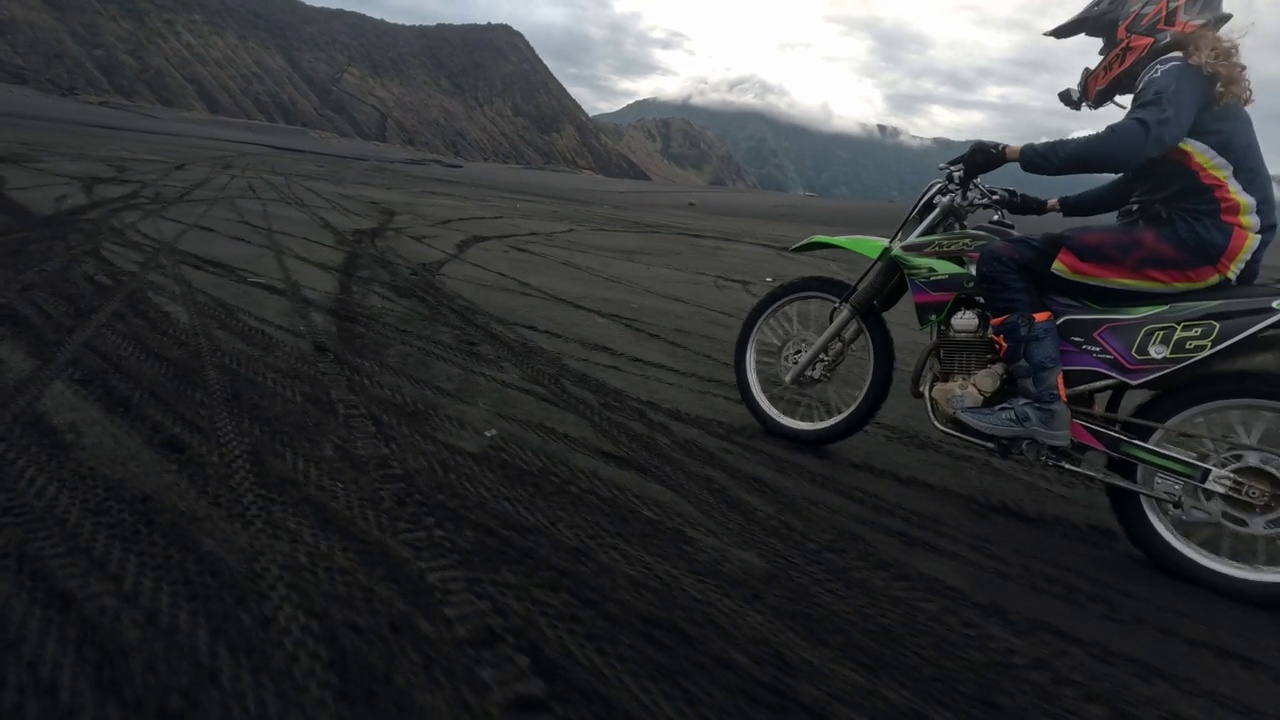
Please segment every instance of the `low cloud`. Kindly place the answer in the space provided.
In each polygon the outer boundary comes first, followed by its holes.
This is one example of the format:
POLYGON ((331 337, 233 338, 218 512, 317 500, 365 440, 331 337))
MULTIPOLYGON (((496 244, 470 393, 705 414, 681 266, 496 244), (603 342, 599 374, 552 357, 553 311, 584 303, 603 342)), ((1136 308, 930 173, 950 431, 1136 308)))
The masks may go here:
POLYGON ((824 132, 858 135, 871 135, 908 144, 927 144, 931 139, 912 135, 904 128, 895 128, 899 133, 882 133, 878 124, 854 121, 837 115, 827 103, 811 104, 802 102, 783 86, 753 75, 744 75, 735 77, 719 79, 695 78, 672 92, 657 94, 657 98, 668 102, 689 104, 705 108, 755 112, 767 117, 824 132))
MULTIPOLYGON (((932 0, 793 0, 787 12, 732 8, 728 2, 689 3, 676 0, 633 2, 634 11, 619 10, 617 0, 308 0, 314 4, 345 8, 397 22, 418 24, 503 22, 522 32, 557 77, 590 114, 608 111, 650 94, 715 107, 746 108, 818 129, 866 132, 882 122, 921 135, 1026 142, 1088 133, 1122 117, 1121 108, 1073 112, 1058 103, 1057 91, 1076 83, 1083 67, 1097 62, 1098 41, 1084 38, 1056 41, 1040 34, 1070 15, 1074 7, 1052 9, 1018 0, 991 0, 950 3, 943 16, 932 0), (725 12, 740 12, 752 17, 738 17, 727 36, 725 12), (754 24, 757 15, 778 25, 775 31, 754 24)), ((1280 30, 1280 13, 1266 13, 1275 0, 1235 0, 1230 9, 1238 15, 1227 32, 1249 31, 1244 45, 1258 101, 1250 110, 1264 147, 1275 157, 1280 149, 1280 50, 1265 41, 1280 30)))
POLYGON ((742 75, 734 77, 717 79, 693 78, 674 91, 657 95, 660 99, 678 103, 682 102, 708 108, 741 110, 758 112, 767 116, 821 130, 842 130, 840 121, 835 115, 828 104, 813 105, 801 103, 783 86, 752 75, 742 75))

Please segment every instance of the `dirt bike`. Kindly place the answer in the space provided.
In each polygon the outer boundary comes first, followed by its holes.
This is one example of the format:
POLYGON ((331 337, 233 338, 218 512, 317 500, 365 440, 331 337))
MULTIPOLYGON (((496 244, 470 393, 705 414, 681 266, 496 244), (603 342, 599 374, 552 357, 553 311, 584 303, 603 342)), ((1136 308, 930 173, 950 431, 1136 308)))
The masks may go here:
POLYGON ((953 418, 959 408, 998 404, 1017 395, 1016 384, 999 358, 973 272, 981 248, 1016 234, 1002 207, 1013 193, 965 177, 960 167, 943 164, 891 237, 813 235, 788 249, 796 254, 836 248, 871 258, 870 265, 855 283, 822 276, 800 277, 777 286, 758 301, 745 318, 735 347, 735 373, 740 395, 754 417, 770 434, 808 445, 832 444, 863 430, 886 401, 894 373, 895 345, 883 315, 910 292, 918 324, 931 338, 914 363, 909 388, 938 432, 1011 458, 1020 458, 1102 482, 1114 515, 1129 541, 1164 570, 1234 598, 1271 605, 1280 604, 1280 451, 1259 444, 1280 413, 1280 286, 1244 285, 1181 293, 1132 295, 1133 299, 1096 303, 1082 297, 1046 296, 1059 328, 1066 392, 1073 417, 1071 446, 1064 448, 980 436, 953 418), (865 356, 866 372, 839 393, 835 381, 850 378, 850 359, 865 356), (993 212, 989 222, 966 225, 972 215, 985 209, 993 212), (1220 539, 1214 551, 1200 543, 1215 532, 1220 539), (1146 395, 1127 411, 1122 404, 1129 395, 1146 395), (780 407, 788 400, 799 400, 792 410, 780 407))

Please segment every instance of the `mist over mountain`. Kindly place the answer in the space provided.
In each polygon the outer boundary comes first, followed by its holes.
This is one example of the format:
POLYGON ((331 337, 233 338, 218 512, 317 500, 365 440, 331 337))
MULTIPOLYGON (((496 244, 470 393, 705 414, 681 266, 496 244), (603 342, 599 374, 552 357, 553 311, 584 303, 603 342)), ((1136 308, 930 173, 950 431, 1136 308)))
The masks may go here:
MULTIPOLYGON (((825 196, 876 201, 910 201, 931 180, 939 176, 937 165, 962 153, 972 141, 941 138, 920 138, 894 126, 865 124, 843 132, 826 128, 823 119, 786 106, 786 96, 780 96, 767 84, 747 87, 751 93, 742 100, 700 97, 693 93, 673 99, 646 98, 614 111, 595 116, 597 120, 626 124, 646 118, 684 118, 708 129, 721 140, 764 189, 792 193, 810 192, 825 196)), ((1045 197, 1054 197, 1083 190, 1106 181, 1106 176, 1044 177, 1029 174, 1012 165, 989 175, 988 181, 1045 197)))

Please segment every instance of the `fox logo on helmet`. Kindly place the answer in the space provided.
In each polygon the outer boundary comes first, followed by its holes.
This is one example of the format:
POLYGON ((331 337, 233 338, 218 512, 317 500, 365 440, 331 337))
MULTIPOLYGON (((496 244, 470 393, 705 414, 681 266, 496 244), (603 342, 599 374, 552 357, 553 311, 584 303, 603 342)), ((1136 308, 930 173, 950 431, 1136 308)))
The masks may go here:
POLYGON ((1084 70, 1077 88, 1059 94, 1065 105, 1077 110, 1084 106, 1096 109, 1108 104, 1118 96, 1132 93, 1139 76, 1155 60, 1173 50, 1179 36, 1201 28, 1217 31, 1234 16, 1223 10, 1222 0, 1093 0, 1075 16, 1043 34, 1061 40, 1083 34, 1104 41, 1099 54, 1104 58, 1095 66, 1084 70))

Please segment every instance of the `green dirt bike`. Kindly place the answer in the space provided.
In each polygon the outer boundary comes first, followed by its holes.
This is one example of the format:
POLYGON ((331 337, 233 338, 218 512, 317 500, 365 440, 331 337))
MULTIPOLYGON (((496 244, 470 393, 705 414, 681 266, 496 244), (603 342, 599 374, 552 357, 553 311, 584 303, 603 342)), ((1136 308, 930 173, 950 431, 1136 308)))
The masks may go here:
POLYGON ((769 433, 804 444, 827 444, 846 439, 866 426, 886 400, 894 372, 895 344, 883 316, 909 292, 920 328, 932 339, 915 361, 910 388, 938 432, 1010 457, 1020 457, 1104 482, 1114 514, 1129 540, 1163 569, 1234 598, 1280 605, 1280 449, 1280 438, 1273 438, 1280 421, 1280 286, 1236 286, 1097 305, 1078 297, 1047 297, 1059 327, 1065 384, 1074 419, 1070 448, 1052 448, 1030 441, 1010 441, 980 436, 953 418, 958 408, 997 404, 1016 395, 1016 385, 999 360, 973 272, 979 250, 1015 233, 1001 208, 1011 192, 967 179, 959 167, 943 165, 944 176, 926 187, 892 237, 812 236, 788 249, 796 254, 827 249, 849 250, 873 260, 856 283, 817 275, 791 280, 772 289, 747 313, 735 347, 735 373, 740 395, 754 417, 769 433), (988 222, 967 226, 970 216, 984 209, 995 212, 988 222), (1135 406, 1123 411, 1126 396, 1142 394, 1135 406), (1109 395, 1101 410, 1098 395, 1109 395))

